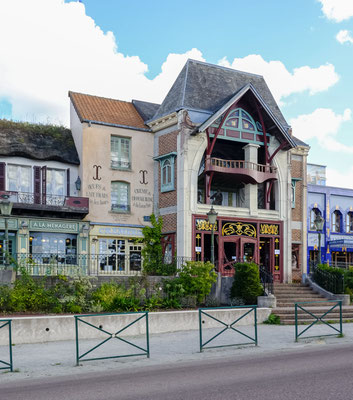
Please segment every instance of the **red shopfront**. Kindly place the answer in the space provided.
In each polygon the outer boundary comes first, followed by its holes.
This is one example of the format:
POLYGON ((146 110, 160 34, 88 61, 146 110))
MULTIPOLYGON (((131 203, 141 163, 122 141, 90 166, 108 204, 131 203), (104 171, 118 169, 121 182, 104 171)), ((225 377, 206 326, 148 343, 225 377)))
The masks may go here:
MULTIPOLYGON (((216 268, 220 271, 223 276, 232 276, 234 272, 232 265, 237 262, 254 262, 265 267, 273 274, 275 282, 283 282, 283 255, 282 222, 278 221, 255 220, 236 218, 218 217, 214 231, 215 238, 214 243, 216 268)), ((211 237, 212 227, 205 216, 199 215, 193 215, 193 257, 197 260, 202 260, 207 261, 211 259, 211 237)))

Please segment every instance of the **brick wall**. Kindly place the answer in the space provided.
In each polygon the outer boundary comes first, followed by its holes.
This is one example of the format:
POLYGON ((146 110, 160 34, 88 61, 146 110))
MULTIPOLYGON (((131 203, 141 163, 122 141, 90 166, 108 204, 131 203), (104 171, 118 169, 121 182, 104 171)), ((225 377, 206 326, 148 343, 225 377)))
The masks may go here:
POLYGON ((162 232, 172 232, 176 231, 177 227, 177 214, 175 213, 176 214, 172 214, 164 215, 162 217, 163 221, 163 225, 162 232))
POLYGON ((302 240, 302 231, 297 229, 292 229, 292 241, 295 242, 301 242, 302 240))
POLYGON ((295 196, 295 207, 292 211, 292 220, 295 221, 302 221, 302 211, 303 213, 302 207, 303 185, 303 178, 302 173, 303 163, 300 161, 292 160, 292 178, 298 178, 302 179, 301 181, 297 181, 296 183, 295 196))
MULTIPOLYGON (((159 189, 159 208, 164 208, 178 205, 177 204, 177 157, 174 160, 174 190, 169 192, 162 193, 160 192, 161 182, 161 170, 159 165, 158 181, 159 189)), ((172 152, 177 152, 177 140, 178 130, 170 133, 163 135, 159 137, 159 155, 163 155, 172 152)))
POLYGON ((177 141, 178 131, 175 131, 170 133, 163 135, 159 137, 159 155, 161 155, 169 153, 175 151, 176 153, 177 149, 177 141))

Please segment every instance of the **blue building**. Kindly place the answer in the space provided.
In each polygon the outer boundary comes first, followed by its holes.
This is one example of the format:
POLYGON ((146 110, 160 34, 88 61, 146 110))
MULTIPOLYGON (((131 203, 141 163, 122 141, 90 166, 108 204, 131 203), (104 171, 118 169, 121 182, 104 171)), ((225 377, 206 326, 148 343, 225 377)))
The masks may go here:
POLYGON ((346 268, 351 265, 353 266, 353 189, 349 189, 308 184, 308 211, 307 215, 308 237, 308 266, 310 261, 314 261, 318 260, 319 254, 319 235, 314 222, 317 215, 321 215, 324 219, 324 224, 323 229, 320 233, 321 239, 321 263, 328 263, 333 266, 346 268))

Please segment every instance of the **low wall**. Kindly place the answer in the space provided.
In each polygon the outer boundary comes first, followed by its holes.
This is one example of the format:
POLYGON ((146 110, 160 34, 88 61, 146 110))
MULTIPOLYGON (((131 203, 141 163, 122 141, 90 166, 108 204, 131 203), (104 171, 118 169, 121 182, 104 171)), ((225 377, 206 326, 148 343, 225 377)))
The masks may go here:
MULTIPOLYGON (((16 317, 12 318, 12 338, 13 344, 37 343, 75 339, 75 318, 72 316, 44 316, 42 317, 16 317)), ((199 329, 199 310, 193 310, 190 311, 152 312, 148 314, 149 324, 149 332, 152 334, 199 329)), ((121 314, 119 315, 105 315, 81 317, 86 321, 103 329, 109 332, 115 333, 137 319, 141 314, 121 314)), ((226 323, 230 324, 249 310, 246 307, 241 309, 224 309, 216 310, 208 309, 206 312, 226 323)), ((79 321, 79 335, 80 339, 100 338, 106 338, 107 335, 94 328, 79 321)), ((142 319, 131 326, 122 333, 121 336, 132 336, 145 334, 145 318, 142 319)), ((257 321, 260 323, 267 319, 271 312, 270 308, 257 308, 257 321)), ((204 315, 202 319, 204 328, 220 327, 221 325, 214 320, 204 315)), ((254 312, 251 312, 237 323, 239 325, 252 325, 254 322, 254 312)), ((0 330, 0 345, 6 345, 8 342, 8 329, 4 328, 0 330)))

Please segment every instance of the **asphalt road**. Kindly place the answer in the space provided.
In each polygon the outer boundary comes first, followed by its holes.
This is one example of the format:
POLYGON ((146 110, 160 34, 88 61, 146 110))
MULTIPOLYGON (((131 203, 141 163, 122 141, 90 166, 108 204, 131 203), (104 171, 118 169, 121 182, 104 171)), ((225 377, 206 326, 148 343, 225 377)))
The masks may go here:
POLYGON ((353 398, 353 345, 321 346, 314 350, 310 349, 293 351, 284 351, 271 354, 237 358, 229 358, 183 363, 176 363, 172 365, 131 369, 127 372, 121 371, 114 371, 84 374, 73 376, 31 380, 21 380, 0 384, 0 400, 7 400, 94 400, 128 399, 133 400, 199 400, 225 400, 229 399, 240 400, 277 400, 309 399, 314 400, 348 400, 353 398))

